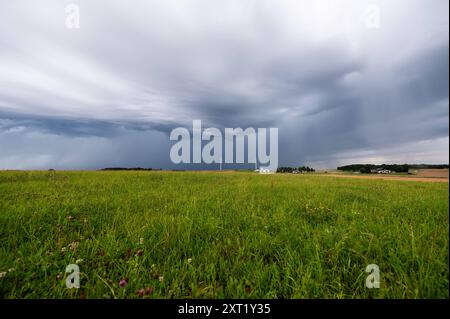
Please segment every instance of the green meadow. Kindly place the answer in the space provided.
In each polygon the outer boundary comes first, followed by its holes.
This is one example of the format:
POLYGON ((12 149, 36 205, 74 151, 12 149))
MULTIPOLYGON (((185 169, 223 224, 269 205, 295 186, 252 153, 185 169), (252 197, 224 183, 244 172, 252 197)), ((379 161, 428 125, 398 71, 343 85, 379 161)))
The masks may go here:
POLYGON ((448 183, 438 183, 340 178, 311 174, 286 174, 262 175, 251 172, 142 172, 132 171, 62 172, 26 172, 2 171, 0 178, 0 298, 449 298, 449 210, 448 183), (77 263, 80 269, 80 288, 66 289, 66 265, 77 263), (380 289, 366 288, 366 267, 374 263, 380 268, 380 289))

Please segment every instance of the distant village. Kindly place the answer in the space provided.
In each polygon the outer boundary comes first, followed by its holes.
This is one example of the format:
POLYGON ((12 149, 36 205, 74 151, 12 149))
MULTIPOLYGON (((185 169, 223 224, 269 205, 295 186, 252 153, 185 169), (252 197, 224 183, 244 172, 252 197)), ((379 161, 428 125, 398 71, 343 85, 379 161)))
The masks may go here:
POLYGON ((337 167, 337 170, 345 171, 356 172, 367 174, 380 174, 403 173, 410 174, 410 169, 446 169, 450 168, 448 164, 442 164, 437 165, 429 164, 383 164, 379 165, 369 164, 353 164, 351 165, 337 167))

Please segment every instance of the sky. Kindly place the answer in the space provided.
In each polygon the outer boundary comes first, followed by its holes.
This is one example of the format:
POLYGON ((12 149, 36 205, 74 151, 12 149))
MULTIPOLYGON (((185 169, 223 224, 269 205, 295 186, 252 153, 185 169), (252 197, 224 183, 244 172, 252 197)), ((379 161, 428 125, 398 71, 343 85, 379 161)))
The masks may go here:
POLYGON ((215 169, 217 165, 174 165, 170 159, 170 149, 174 142, 169 140, 170 131, 179 126, 192 129, 192 120, 201 120, 205 127, 279 128, 279 166, 309 165, 317 168, 329 168, 352 163, 449 163, 449 0, 320 0, 316 1, 214 0, 161 0, 155 1, 77 0, 73 1, 47 0, 0 0, 0 169, 97 169, 105 167, 133 167, 215 169), (79 19, 75 18, 72 3, 78 7, 79 19))

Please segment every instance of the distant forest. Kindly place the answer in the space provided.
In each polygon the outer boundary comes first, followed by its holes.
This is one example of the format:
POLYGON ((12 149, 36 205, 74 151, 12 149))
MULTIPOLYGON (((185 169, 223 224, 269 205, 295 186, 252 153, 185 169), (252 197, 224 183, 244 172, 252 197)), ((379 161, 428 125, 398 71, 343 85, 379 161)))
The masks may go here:
POLYGON ((375 169, 384 169, 389 170, 395 172, 407 172, 411 169, 448 169, 450 165, 446 164, 388 164, 383 164, 379 165, 369 164, 353 164, 349 165, 337 167, 338 170, 347 171, 369 172, 375 169))
POLYGON ((144 168, 138 167, 134 168, 130 168, 116 167, 112 167, 110 168, 104 168, 100 170, 105 171, 149 171, 156 170, 160 170, 162 169, 144 168))
POLYGON ((303 173, 304 172, 315 172, 315 169, 308 166, 301 166, 297 168, 295 167, 280 167, 277 169, 277 173, 291 173, 296 171, 299 172, 303 173))

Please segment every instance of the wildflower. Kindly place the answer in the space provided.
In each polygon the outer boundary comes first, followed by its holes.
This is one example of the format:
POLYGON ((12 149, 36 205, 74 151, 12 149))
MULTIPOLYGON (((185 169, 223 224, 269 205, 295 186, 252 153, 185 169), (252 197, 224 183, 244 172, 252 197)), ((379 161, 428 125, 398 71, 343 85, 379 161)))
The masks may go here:
POLYGON ((67 246, 72 250, 76 250, 78 245, 78 242, 75 241, 71 243, 67 246))
POLYGON ((61 249, 61 253, 62 251, 63 253, 66 251, 66 247, 62 247, 61 249))
POLYGON ((139 243, 141 245, 145 244, 144 243, 144 238, 140 238, 139 243))
POLYGON ((14 268, 10 268, 9 267, 8 272, 12 272, 16 269, 14 268))
POLYGON ((60 274, 59 274, 56 276, 57 280, 61 280, 62 279, 62 275, 60 274))
POLYGON ((188 258, 187 261, 189 263, 193 262, 192 261, 192 258, 188 258))
POLYGON ((5 272, 0 272, 0 278, 1 278, 5 277, 7 273, 5 272))
POLYGON ((123 288, 127 285, 127 281, 125 279, 121 279, 119 282, 119 286, 123 288))
POLYGON ((75 218, 74 217, 70 215, 66 218, 70 221, 71 221, 75 218))
POLYGON ((147 287, 145 291, 145 294, 149 295, 153 293, 153 288, 149 287, 147 287))
POLYGON ((164 278, 163 276, 159 276, 159 281, 162 282, 163 282, 164 278))
POLYGON ((81 259, 77 259, 75 263, 78 264, 84 261, 82 260, 84 259, 79 258, 81 259))
POLYGON ((136 291, 136 294, 140 297, 142 297, 143 296, 145 291, 143 290, 145 289, 140 289, 136 291))

